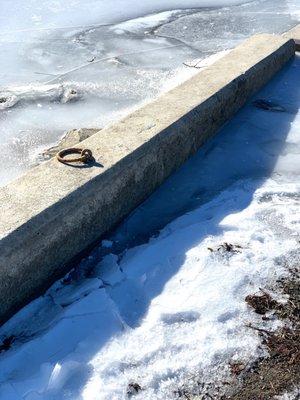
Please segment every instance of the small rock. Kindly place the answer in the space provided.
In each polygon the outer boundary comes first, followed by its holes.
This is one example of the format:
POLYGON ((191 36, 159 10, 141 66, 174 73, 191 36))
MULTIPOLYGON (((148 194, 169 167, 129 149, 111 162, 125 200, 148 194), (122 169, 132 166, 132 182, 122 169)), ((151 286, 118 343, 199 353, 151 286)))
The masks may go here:
POLYGON ((234 362, 236 363, 231 363, 230 366, 231 371, 233 375, 237 376, 241 374, 244 370, 245 369, 245 365, 243 363, 239 362, 234 362))
POLYGON ((53 157, 61 150, 67 148, 72 147, 79 143, 88 138, 100 130, 99 128, 82 128, 78 129, 74 129, 67 132, 59 142, 57 145, 50 148, 46 150, 42 153, 43 158, 48 159, 53 157))
POLYGON ((139 393, 142 389, 142 387, 137 383, 129 383, 127 389, 127 393, 128 397, 131 397, 139 393))
POLYGON ((76 100, 78 100, 80 97, 79 93, 74 89, 69 89, 71 88, 64 90, 63 94, 61 98, 61 102, 63 103, 67 103, 76 100))

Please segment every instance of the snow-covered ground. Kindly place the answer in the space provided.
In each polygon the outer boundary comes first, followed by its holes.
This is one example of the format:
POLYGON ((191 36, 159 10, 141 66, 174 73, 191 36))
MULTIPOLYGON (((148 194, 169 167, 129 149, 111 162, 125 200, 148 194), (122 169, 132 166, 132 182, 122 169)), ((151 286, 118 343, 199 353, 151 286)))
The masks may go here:
POLYGON ((299 20, 300 0, 256 0, 247 2, 242 0, 127 0, 0 0, 0 52, 0 152, 6 154, 5 162, 0 165, 0 186, 15 178, 37 161, 39 152, 55 143, 66 130, 83 127, 100 128, 190 76, 198 70, 185 65, 193 65, 192 59, 199 60, 219 51, 230 48, 253 33, 262 32, 280 33, 294 26, 299 20))
MULTIPOLYGON (((259 291, 259 287, 268 287, 287 272, 286 267, 299 248, 300 231, 299 196, 300 160, 300 56, 255 97, 271 100, 286 108, 286 112, 273 112, 257 109, 250 103, 208 143, 143 204, 139 207, 77 268, 62 282, 58 282, 43 296, 29 304, 0 329, 0 338, 15 336, 11 349, 0 354, 0 400, 121 400, 132 396, 136 399, 174 399, 183 385, 187 385, 192 393, 198 394, 202 382, 214 382, 229 375, 229 362, 253 360, 262 353, 259 337, 244 325, 250 322, 260 325, 261 319, 244 303, 245 295, 259 291), (231 243, 236 251, 226 252, 223 243, 231 243), (129 394, 138 384, 143 389, 136 394, 129 394), (86 277, 87 267, 93 263, 96 267, 86 277)), ((264 323, 264 328, 271 329, 280 324, 275 319, 264 323)))

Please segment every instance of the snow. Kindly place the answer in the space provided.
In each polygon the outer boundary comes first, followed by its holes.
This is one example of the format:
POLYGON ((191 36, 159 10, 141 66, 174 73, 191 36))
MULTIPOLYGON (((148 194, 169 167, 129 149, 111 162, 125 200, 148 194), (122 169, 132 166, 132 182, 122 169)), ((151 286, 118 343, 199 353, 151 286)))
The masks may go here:
POLYGON ((300 388, 298 388, 291 393, 287 393, 281 396, 275 396, 275 400, 297 400, 299 398, 300 392, 300 388))
POLYGON ((16 0, 12 2, 2 0, 0 6, 0 20, 1 24, 0 49, 3 56, 0 60, 0 98, 6 101, 0 101, 0 152, 7 154, 6 163, 0 166, 0 186, 17 177, 40 160, 39 153, 56 143, 66 131, 76 128, 100 128, 126 114, 143 103, 151 100, 168 88, 187 79, 198 71, 191 67, 207 57, 220 51, 228 50, 250 35, 260 32, 280 33, 294 26, 299 20, 299 0, 257 0, 248 2, 235 0, 147 0, 140 2, 133 0, 89 0, 85 1, 75 0, 16 0))
MULTIPOLYGON (((216 138, 208 143, 146 201, 139 207, 74 271, 63 281, 58 281, 42 296, 25 307, 0 329, 0 339, 14 334, 16 338, 11 349, 0 354, 0 399, 27 400, 97 400, 101 399, 118 400, 128 398, 126 394, 129 383, 138 383, 143 390, 135 395, 134 399, 175 399, 177 391, 185 384, 193 394, 199 393, 199 382, 215 382, 229 375, 229 362, 253 360, 263 354, 259 337, 245 325, 249 322, 259 326, 262 320, 244 302, 246 295, 258 292, 261 287, 271 287, 279 277, 287 274, 285 263, 292 262, 300 237, 299 201, 300 149, 300 116, 299 109, 300 58, 298 57, 255 97, 267 99, 287 108, 287 112, 270 112, 257 109, 250 103, 227 124, 216 138), (221 245, 226 242, 233 244, 237 252, 226 252, 221 245), (92 271, 86 276, 86 266, 91 261, 95 265, 92 271)), ((274 329, 281 323, 272 318, 262 326, 266 329, 274 329)))

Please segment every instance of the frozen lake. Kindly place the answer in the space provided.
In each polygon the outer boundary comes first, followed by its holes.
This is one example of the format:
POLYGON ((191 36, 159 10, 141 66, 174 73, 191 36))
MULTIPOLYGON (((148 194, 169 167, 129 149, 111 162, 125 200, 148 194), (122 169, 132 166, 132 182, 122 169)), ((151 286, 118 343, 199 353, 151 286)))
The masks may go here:
POLYGON ((6 156, 0 167, 0 186, 14 179, 40 159, 39 155, 42 150, 54 144, 67 130, 81 127, 100 128, 118 118, 144 102, 148 101, 197 72, 192 66, 199 60, 215 53, 232 47, 250 35, 260 32, 280 33, 294 26, 299 20, 300 6, 298 0, 258 0, 247 2, 235 0, 147 0, 140 2, 133 0, 68 0, 16 0, 12 2, 0 0, 0 21, 1 25, 0 44, 1 57, 0 62, 0 152, 6 156))

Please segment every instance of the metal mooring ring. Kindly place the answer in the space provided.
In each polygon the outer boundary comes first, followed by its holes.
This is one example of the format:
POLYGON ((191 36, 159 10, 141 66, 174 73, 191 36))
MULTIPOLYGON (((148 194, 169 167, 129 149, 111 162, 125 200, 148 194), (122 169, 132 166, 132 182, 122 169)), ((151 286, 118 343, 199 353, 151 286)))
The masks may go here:
POLYGON ((93 158, 91 150, 87 149, 73 148, 68 148, 62 150, 58 152, 57 157, 56 155, 58 161, 65 164, 72 163, 80 162, 84 163, 88 163, 94 160, 93 159, 93 158), (70 158, 64 158, 65 156, 70 154, 80 154, 80 157, 70 158))

